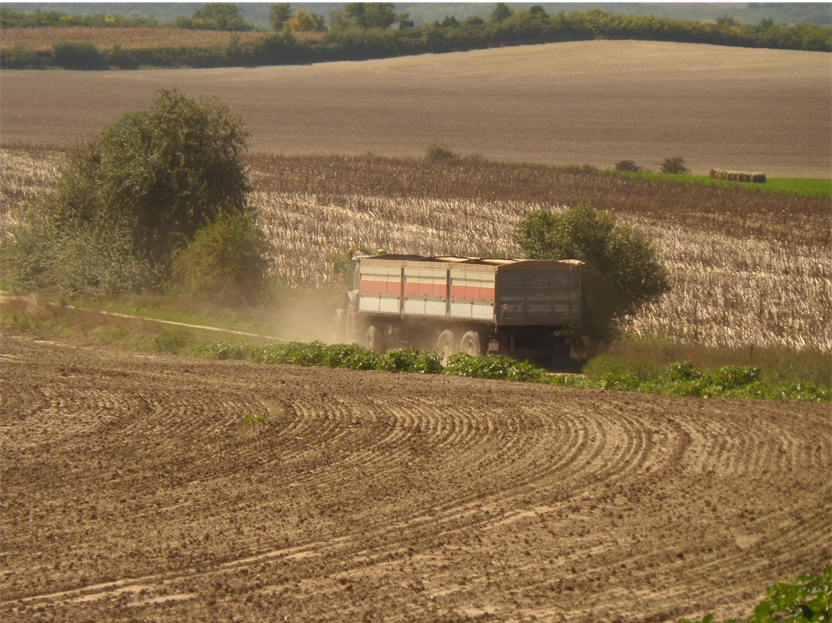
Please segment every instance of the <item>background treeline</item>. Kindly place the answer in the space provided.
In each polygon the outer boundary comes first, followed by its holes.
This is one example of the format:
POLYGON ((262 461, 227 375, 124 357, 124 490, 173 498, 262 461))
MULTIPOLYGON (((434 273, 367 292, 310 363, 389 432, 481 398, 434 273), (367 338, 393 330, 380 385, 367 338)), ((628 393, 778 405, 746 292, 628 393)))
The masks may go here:
MULTIPOLYGON (((499 2, 487 20, 473 16, 461 22, 453 16, 415 28, 403 13, 388 27, 368 27, 355 20, 343 19, 317 37, 298 37, 295 30, 285 28, 277 34, 266 34, 256 40, 242 41, 232 33, 225 47, 158 47, 124 49, 118 44, 107 50, 99 50, 93 43, 61 42, 46 50, 34 50, 23 47, 1 51, 0 64, 5 68, 39 68, 55 66, 73 69, 137 68, 145 66, 166 67, 196 67, 251 66, 369 59, 428 53, 459 51, 500 46, 597 39, 633 39, 832 52, 832 28, 808 24, 777 26, 771 19, 764 19, 758 24, 740 24, 728 16, 707 23, 643 16, 625 16, 598 10, 548 15, 538 4, 520 12, 499 2)), ((199 26, 198 10, 190 19, 191 28, 199 26)), ((229 16, 231 24, 242 22, 239 14, 229 16)))
MULTIPOLYGON (((806 22, 826 26, 832 25, 832 4, 816 2, 758 2, 725 4, 713 3, 649 3, 626 2, 615 4, 613 11, 622 15, 651 15, 664 18, 699 21, 715 20, 721 16, 729 16, 741 23, 757 23, 766 17, 778 24, 797 24, 806 22)), ((180 17, 190 17, 194 11, 203 7, 204 3, 160 2, 147 3, 113 2, 31 2, 25 3, 15 2, 2 5, 20 14, 55 12, 72 16, 89 17, 97 14, 128 17, 132 19, 151 18, 161 25, 174 24, 180 17)), ((443 20, 447 15, 463 21, 470 16, 478 16, 487 20, 493 8, 493 3, 415 2, 395 2, 395 10, 408 13, 416 26, 443 20)), ((572 3, 520 2, 510 4, 516 10, 525 10, 538 3, 550 16, 562 11, 586 12, 594 8, 611 11, 609 3, 588 2, 572 3)), ((238 6, 245 21, 260 31, 271 31, 269 3, 243 3, 238 6)), ((292 10, 302 9, 309 13, 319 13, 325 17, 327 26, 332 25, 329 16, 332 11, 345 9, 345 3, 325 2, 292 2, 292 10)))

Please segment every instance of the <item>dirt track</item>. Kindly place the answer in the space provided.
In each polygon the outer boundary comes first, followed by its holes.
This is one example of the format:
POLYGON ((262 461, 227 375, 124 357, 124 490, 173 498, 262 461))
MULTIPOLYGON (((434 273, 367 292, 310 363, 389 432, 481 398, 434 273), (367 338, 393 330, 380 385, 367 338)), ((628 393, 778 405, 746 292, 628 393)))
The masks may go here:
POLYGON ((767 584, 821 568, 830 561, 831 453, 828 406, 665 398, 613 392, 553 391, 549 388, 453 378, 222 362, 73 347, 5 334, 2 343, 2 620, 292 621, 347 620, 449 621, 491 612, 492 620, 663 621, 713 610, 722 615, 748 614, 767 584), (265 414, 265 424, 243 423, 244 417, 265 414))
POLYGON ((371 61, 244 69, 114 71, 110 72, 4 71, 1 80, 2 140, 70 144, 99 132, 112 117, 125 111, 148 108, 155 88, 177 86, 189 95, 216 94, 242 116, 251 130, 254 150, 295 154, 335 153, 422 156, 430 143, 443 142, 456 151, 495 159, 563 164, 591 164, 608 169, 624 158, 655 170, 668 157, 682 155, 695 174, 707 174, 711 168, 764 172, 771 177, 829 177, 832 166, 832 83, 829 53, 740 48, 706 45, 639 41, 588 41, 502 48, 371 61))

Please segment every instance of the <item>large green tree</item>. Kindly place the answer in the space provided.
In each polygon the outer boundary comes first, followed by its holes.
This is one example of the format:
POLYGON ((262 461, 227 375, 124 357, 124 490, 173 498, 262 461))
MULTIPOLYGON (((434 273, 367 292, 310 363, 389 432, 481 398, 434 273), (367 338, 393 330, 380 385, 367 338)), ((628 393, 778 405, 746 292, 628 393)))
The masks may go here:
POLYGON ((594 342, 606 342, 614 336, 617 323, 624 318, 637 312, 642 305, 655 299, 670 289, 668 273, 656 257, 656 253, 646 235, 627 225, 619 224, 612 213, 597 210, 587 204, 581 204, 559 214, 547 210, 537 210, 527 215, 515 228, 515 241, 525 257, 532 259, 578 259, 585 263, 582 273, 583 336, 594 342))
POLYGON ((239 215, 245 212, 248 190, 247 172, 240 159, 248 136, 241 119, 215 98, 192 99, 175 90, 160 89, 150 110, 121 114, 106 126, 97 139, 70 152, 63 163, 55 189, 33 208, 16 234, 16 243, 5 252, 15 265, 19 282, 28 288, 53 286, 69 294, 104 295, 148 285, 140 282, 150 274, 165 276, 173 250, 190 242, 200 228, 216 220, 220 214, 239 215), (100 264, 118 276, 103 279, 93 274, 80 278, 61 278, 68 266, 85 263, 74 258, 83 247, 91 258, 101 256, 100 264), (119 268, 127 265, 134 266, 128 271, 119 268))

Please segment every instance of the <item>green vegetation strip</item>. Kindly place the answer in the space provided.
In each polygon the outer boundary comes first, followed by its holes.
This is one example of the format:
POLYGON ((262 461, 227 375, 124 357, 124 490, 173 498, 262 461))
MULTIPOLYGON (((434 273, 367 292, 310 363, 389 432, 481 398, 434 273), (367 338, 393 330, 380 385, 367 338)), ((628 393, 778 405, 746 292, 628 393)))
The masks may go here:
MULTIPOLYGON (((754 613, 746 619, 744 623, 785 623, 828 622, 832 621, 832 566, 828 566, 823 573, 816 577, 810 574, 800 576, 795 581, 779 583, 767 589, 765 598, 755 609, 754 613)), ((696 621, 682 620, 678 623, 718 623, 714 615, 710 614, 696 621)), ((737 619, 727 619, 721 623, 738 623, 737 619)))
POLYGON ((819 178, 767 178, 765 183, 738 182, 713 178, 705 175, 669 174, 645 171, 641 172, 603 171, 599 170, 594 174, 608 174, 624 177, 641 178, 671 182, 689 183, 740 189, 755 192, 770 192, 819 197, 832 197, 832 180, 819 178))
POLYGON ((472 357, 466 354, 457 354, 448 359, 444 368, 436 354, 409 348, 378 355, 371 350, 355 345, 294 342, 261 346, 256 346, 243 342, 215 341, 193 345, 192 352, 198 356, 224 360, 247 360, 261 363, 292 364, 304 366, 324 366, 357 370, 375 370, 429 374, 438 374, 544 384, 564 388, 584 388, 641 392, 654 394, 716 398, 735 398, 821 402, 832 402, 832 392, 807 382, 795 382, 774 386, 763 383, 761 369, 753 366, 723 366, 707 372, 700 372, 689 362, 673 363, 658 378, 643 380, 635 374, 606 371, 588 376, 569 374, 551 374, 526 362, 522 363, 496 355, 472 357))

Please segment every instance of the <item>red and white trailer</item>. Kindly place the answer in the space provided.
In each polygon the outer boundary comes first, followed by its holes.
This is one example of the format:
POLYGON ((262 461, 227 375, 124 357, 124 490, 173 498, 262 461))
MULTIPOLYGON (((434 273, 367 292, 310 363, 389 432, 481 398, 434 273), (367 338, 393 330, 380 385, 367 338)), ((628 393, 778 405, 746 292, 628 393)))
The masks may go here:
POLYGON ((518 359, 531 359, 540 364, 557 366, 568 362, 570 351, 569 338, 558 334, 581 326, 581 262, 576 260, 561 261, 382 255, 357 259, 353 289, 347 293, 344 306, 336 315, 336 339, 340 342, 355 342, 379 352, 407 346, 436 350, 443 359, 457 352, 472 354, 497 353, 518 359))

